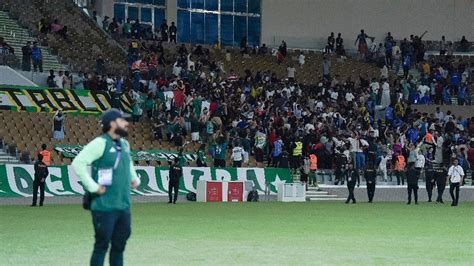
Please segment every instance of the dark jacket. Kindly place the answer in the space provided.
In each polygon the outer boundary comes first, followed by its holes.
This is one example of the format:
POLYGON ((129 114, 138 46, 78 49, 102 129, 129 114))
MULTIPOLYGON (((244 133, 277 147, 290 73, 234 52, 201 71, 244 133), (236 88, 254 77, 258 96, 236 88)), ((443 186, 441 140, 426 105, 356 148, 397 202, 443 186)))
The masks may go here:
POLYGON ((441 168, 437 168, 434 170, 434 174, 437 185, 441 185, 446 184, 447 176, 447 171, 445 169, 441 168))
POLYGON ((374 184, 375 182, 376 184, 376 173, 375 169, 366 169, 364 174, 365 180, 366 178, 366 183, 369 184, 369 182, 374 184))
POLYGON ((34 175, 34 181, 39 181, 42 179, 47 177, 49 173, 47 166, 42 162, 37 161, 34 165, 35 174, 34 175))
POLYGON ((178 183, 180 178, 181 178, 182 174, 182 167, 181 167, 178 165, 172 165, 170 168, 170 182, 177 183, 178 183))
POLYGON ((409 168, 407 172, 406 171, 407 180, 407 184, 410 185, 417 185, 418 183, 419 171, 414 168, 409 168))
POLYGON ((346 176, 347 185, 350 186, 355 186, 357 181, 357 185, 360 185, 360 177, 357 171, 353 169, 349 170, 346 170, 345 176, 346 176))

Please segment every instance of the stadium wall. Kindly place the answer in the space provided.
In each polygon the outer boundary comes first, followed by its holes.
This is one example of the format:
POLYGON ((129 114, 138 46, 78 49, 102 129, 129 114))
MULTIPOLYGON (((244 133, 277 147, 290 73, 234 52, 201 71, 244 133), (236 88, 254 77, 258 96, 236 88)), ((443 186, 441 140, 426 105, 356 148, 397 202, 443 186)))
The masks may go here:
POLYGON ((409 37, 411 34, 420 35, 427 30, 424 40, 440 40, 442 35, 445 35, 448 41, 459 41, 464 34, 471 42, 474 38, 474 0, 421 0, 417 1, 409 0, 301 0, 295 1, 281 0, 262 0, 262 33, 261 42, 271 46, 278 45, 285 39, 289 47, 323 47, 330 32, 341 32, 344 39, 345 49, 355 50, 354 41, 361 28, 371 36, 376 37, 376 41, 382 39, 389 30, 395 38, 409 37))

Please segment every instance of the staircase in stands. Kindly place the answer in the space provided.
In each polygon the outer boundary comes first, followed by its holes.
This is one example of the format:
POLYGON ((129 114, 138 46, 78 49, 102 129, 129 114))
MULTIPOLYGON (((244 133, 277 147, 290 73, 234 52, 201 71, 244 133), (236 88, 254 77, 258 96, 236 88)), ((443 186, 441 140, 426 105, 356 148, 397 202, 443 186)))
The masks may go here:
MULTIPOLYGON (((322 189, 312 186, 308 185, 308 188, 306 192, 306 200, 309 201, 341 201, 346 200, 346 198, 342 198, 337 195, 333 194, 329 194, 329 192, 325 191, 322 189)), ((298 172, 297 174, 293 174, 293 182, 296 183, 300 182, 300 176, 298 172)))
POLYGON ((15 157, 8 154, 5 150, 1 149, 0 150, 0 164, 13 163, 19 163, 20 161, 15 157))
MULTIPOLYGON (((30 42, 38 41, 38 45, 40 43, 37 39, 30 34, 27 29, 22 28, 17 22, 16 20, 10 18, 8 14, 4 11, 0 11, 0 36, 3 37, 6 42, 15 49, 15 54, 21 65, 22 59, 22 47, 25 46, 27 41, 32 41, 30 42)), ((59 62, 58 58, 50 53, 48 47, 40 46, 43 56, 43 71, 46 72, 52 69, 56 71, 62 70, 66 70, 66 67, 59 62)))

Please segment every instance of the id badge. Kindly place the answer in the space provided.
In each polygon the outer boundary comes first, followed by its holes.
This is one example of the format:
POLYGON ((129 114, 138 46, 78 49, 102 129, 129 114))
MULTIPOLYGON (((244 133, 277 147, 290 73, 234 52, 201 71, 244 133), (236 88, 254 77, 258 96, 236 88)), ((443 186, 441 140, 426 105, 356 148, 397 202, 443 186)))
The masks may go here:
POLYGON ((98 172, 98 183, 99 185, 108 186, 112 185, 112 183, 113 169, 109 168, 111 169, 100 169, 98 172))
POLYGON ((351 181, 352 179, 353 178, 348 178, 348 181, 351 181))

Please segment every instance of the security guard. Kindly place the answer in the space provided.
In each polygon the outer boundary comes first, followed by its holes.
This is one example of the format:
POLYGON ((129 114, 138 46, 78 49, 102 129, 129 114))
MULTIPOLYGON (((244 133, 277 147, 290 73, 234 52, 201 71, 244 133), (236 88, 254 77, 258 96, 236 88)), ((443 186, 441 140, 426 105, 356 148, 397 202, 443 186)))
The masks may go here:
POLYGON ((405 162, 405 157, 401 154, 396 154, 395 170, 395 174, 397 179, 397 185, 400 185, 400 180, 401 182, 401 184, 404 185, 404 181, 405 177, 404 178, 405 162))
POLYGON ((130 144, 124 139, 128 134, 128 123, 122 116, 121 112, 115 108, 103 113, 102 122, 102 128, 103 134, 87 144, 71 164, 85 189, 92 194, 92 200, 90 206, 95 234, 94 250, 90 261, 90 265, 103 265, 108 248, 111 242, 111 248, 109 256, 110 265, 123 265, 123 254, 127 240, 131 233, 130 192, 141 184, 136 172, 130 154, 130 144), (91 168, 90 174, 88 170, 89 164, 91 168))
POLYGON ((366 178, 367 193, 369 201, 367 202, 372 203, 375 191, 376 183, 376 171, 373 163, 369 161, 368 167, 366 169, 364 174, 365 180, 366 178))
POLYGON ((417 206, 418 202, 418 185, 419 171, 414 167, 414 163, 413 162, 409 163, 409 164, 406 176, 407 176, 407 182, 408 200, 407 205, 411 204, 411 197, 413 191, 415 203, 417 206))
POLYGON ((360 177, 358 173, 358 171, 353 170, 353 164, 349 163, 347 167, 346 176, 347 185, 349 193, 348 197, 345 203, 349 203, 351 199, 353 204, 356 204, 356 200, 354 196, 354 190, 357 182, 357 187, 361 186, 360 185, 360 177))
POLYGON ((446 185, 447 172, 445 168, 444 167, 441 167, 434 169, 434 177, 436 184, 438 193, 436 202, 439 203, 444 203, 443 200, 443 195, 446 185))
POLYGON ((170 162, 169 178, 169 182, 168 191, 169 200, 168 204, 172 204, 170 203, 176 204, 177 199, 179 190, 179 182, 182 175, 182 168, 179 163, 180 159, 176 156, 173 163, 170 162), (174 196, 173 198, 172 192, 174 189, 174 196))
POLYGON ((292 168, 294 173, 296 173, 296 171, 299 167, 301 159, 303 148, 303 144, 300 139, 301 138, 297 138, 293 145, 292 160, 292 168))
POLYGON ((301 158, 303 150, 303 144, 299 138, 297 138, 294 142, 292 146, 292 153, 291 162, 291 166, 294 171, 298 168, 301 161, 301 158))
POLYGON ((427 194, 428 194, 428 202, 432 202, 432 193, 433 189, 436 185, 435 180, 435 172, 433 168, 431 163, 429 163, 425 165, 425 176, 426 182, 425 182, 427 194))

